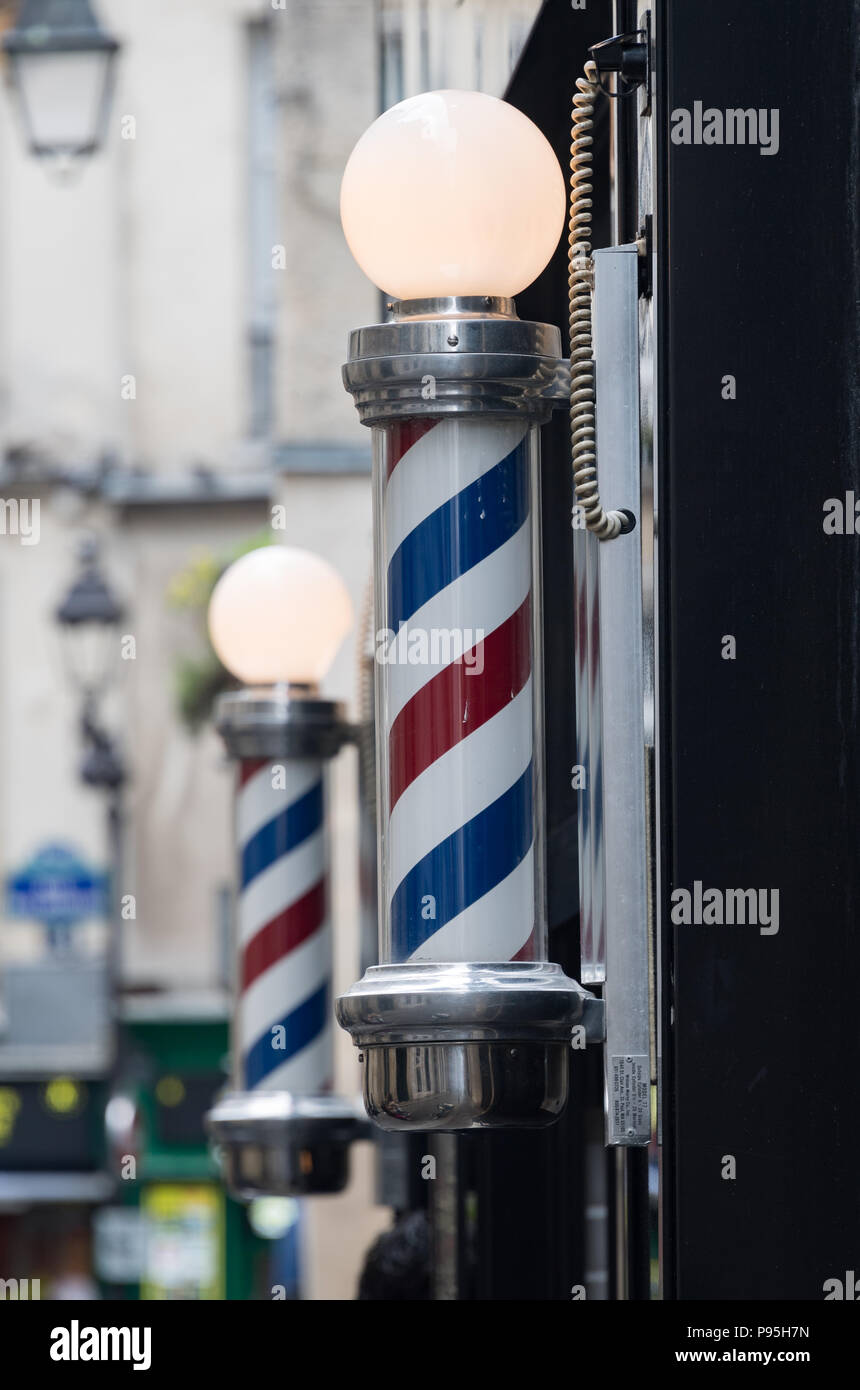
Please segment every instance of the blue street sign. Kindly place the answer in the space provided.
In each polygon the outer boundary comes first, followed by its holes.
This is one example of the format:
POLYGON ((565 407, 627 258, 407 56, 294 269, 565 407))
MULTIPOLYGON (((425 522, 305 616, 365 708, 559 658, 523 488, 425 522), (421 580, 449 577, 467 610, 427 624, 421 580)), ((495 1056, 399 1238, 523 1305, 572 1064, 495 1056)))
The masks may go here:
POLYGON ((93 870, 68 846, 53 844, 40 848, 23 868, 6 878, 6 912, 8 916, 34 920, 50 926, 66 925, 89 918, 106 916, 108 908, 108 878, 106 874, 93 870))

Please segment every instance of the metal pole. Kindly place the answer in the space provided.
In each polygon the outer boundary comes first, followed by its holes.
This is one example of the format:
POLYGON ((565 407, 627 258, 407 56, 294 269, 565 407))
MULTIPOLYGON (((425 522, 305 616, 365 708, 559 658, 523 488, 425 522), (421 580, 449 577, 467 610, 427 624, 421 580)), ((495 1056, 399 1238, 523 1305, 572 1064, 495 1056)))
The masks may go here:
POLYGON ((124 839, 123 794, 121 785, 108 790, 107 811, 107 833, 110 882, 108 911, 109 923, 106 967, 115 1063, 117 1059, 122 1037, 118 1024, 121 1014, 122 977, 124 955, 122 938, 123 922, 121 910, 124 859, 124 839))

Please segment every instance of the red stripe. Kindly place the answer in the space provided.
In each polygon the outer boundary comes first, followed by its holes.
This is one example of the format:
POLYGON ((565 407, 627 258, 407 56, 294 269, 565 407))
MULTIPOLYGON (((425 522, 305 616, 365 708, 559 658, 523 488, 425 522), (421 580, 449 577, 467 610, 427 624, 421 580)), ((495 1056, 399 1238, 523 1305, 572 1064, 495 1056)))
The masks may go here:
POLYGON ((533 931, 529 938, 511 959, 513 961, 531 961, 535 959, 535 935, 533 931))
POLYGON ((471 650, 469 668, 462 657, 443 669, 420 689, 397 715, 389 735, 390 768, 389 773, 390 811, 413 780, 433 762, 495 715, 515 697, 525 684, 531 668, 530 600, 528 596, 517 611, 471 650), (480 662, 481 647, 483 651, 483 669, 480 675, 470 669, 480 662))
POLYGON ((249 780, 264 767, 268 764, 269 759, 244 759, 239 762, 238 779, 239 788, 244 787, 249 780))
POLYGON ((301 898, 271 920, 255 934, 242 952, 241 975, 241 989, 246 989, 265 971, 311 936, 325 919, 325 880, 320 880, 301 898))
POLYGON ((416 419, 393 423, 388 429, 387 477, 391 476, 396 466, 408 450, 437 424, 437 419, 423 420, 416 419))

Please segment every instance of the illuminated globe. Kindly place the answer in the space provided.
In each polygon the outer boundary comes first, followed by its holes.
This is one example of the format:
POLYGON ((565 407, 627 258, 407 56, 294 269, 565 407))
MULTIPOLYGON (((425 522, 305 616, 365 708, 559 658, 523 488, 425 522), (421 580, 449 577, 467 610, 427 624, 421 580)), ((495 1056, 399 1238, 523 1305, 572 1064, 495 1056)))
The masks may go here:
POLYGON ((344 234, 354 258, 368 277, 385 292, 400 300, 454 296, 514 296, 535 280, 551 258, 563 229, 566 212, 566 185, 553 149, 537 126, 514 107, 488 94, 445 89, 407 99, 382 114, 361 137, 349 158, 342 181, 340 207, 344 234))
POLYGON ((246 685, 284 683, 315 685, 324 677, 353 622, 353 610, 349 592, 337 571, 323 559, 303 549, 274 545, 249 552, 233 563, 218 580, 209 604, 209 631, 213 647, 223 664, 246 685))

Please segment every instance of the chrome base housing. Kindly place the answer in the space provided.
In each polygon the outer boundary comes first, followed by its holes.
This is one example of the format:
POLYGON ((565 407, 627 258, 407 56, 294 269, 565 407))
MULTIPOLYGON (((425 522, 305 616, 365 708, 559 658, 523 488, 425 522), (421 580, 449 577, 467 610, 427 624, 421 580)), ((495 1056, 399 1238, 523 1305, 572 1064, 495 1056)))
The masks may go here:
POLYGON ((369 1137, 369 1126, 358 1105, 334 1096, 300 1097, 281 1092, 230 1093, 221 1099, 205 1118, 208 1131, 218 1148, 219 1161, 227 1187, 234 1196, 247 1201, 260 1196, 306 1196, 341 1192, 349 1180, 349 1148, 357 1139, 369 1137))
POLYGON ((603 1028, 602 1003, 550 962, 410 963, 372 967, 336 1005, 338 1021, 352 1036, 361 1053, 364 1103, 370 1117, 387 1130, 454 1130, 496 1127, 539 1127, 552 1123, 563 1110, 568 1094, 571 1045, 602 1040, 603 1028))

